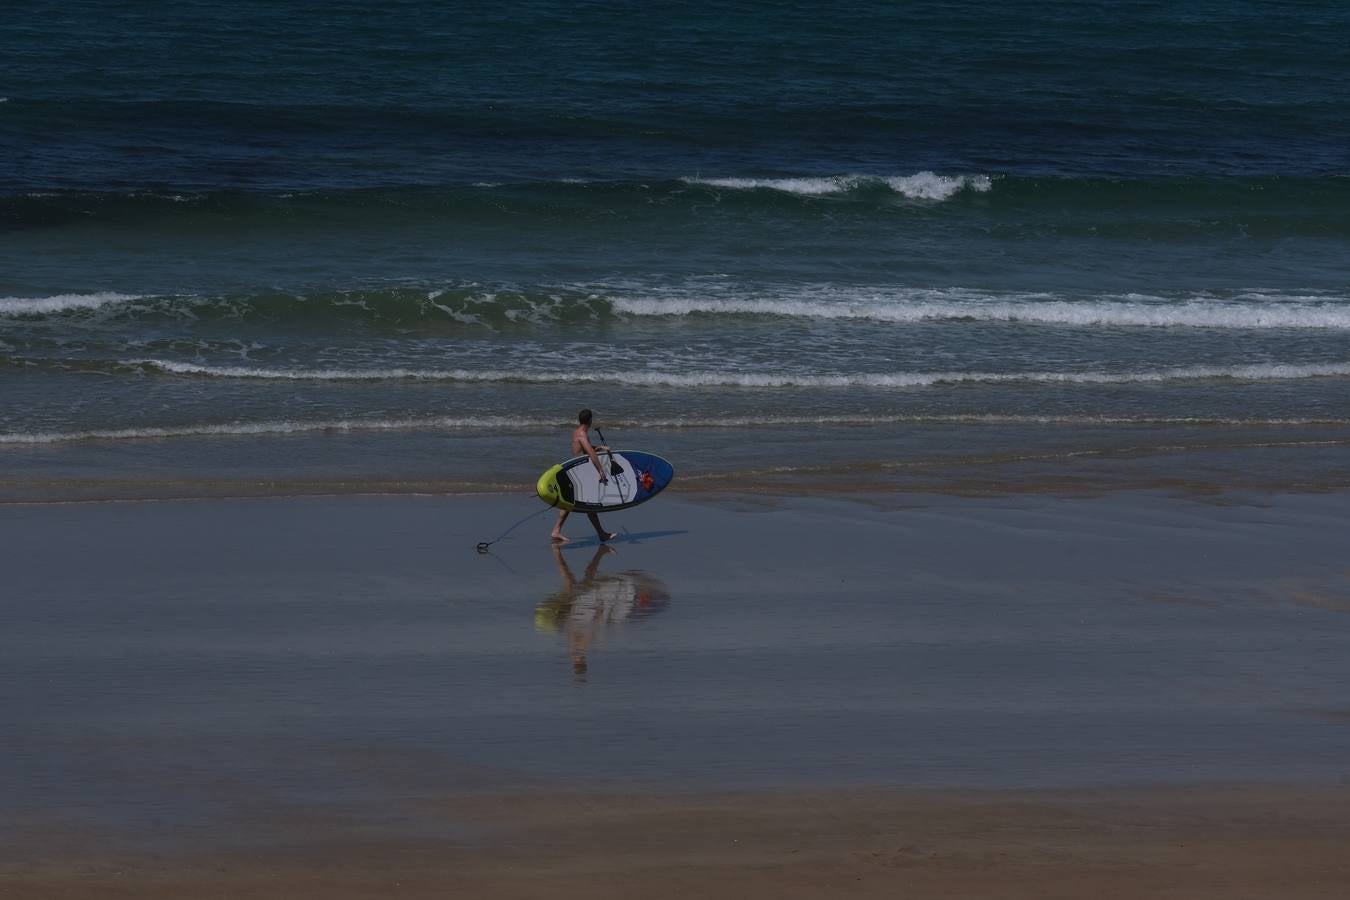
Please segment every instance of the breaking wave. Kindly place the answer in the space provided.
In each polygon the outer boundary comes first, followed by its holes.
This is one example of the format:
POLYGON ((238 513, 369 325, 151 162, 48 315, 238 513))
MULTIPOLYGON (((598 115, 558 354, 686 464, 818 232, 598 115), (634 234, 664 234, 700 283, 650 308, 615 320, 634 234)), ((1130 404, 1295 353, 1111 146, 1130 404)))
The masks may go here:
POLYGON ((601 372, 541 372, 494 370, 394 368, 370 369, 282 369, 242 366, 216 366, 152 359, 122 361, 119 365, 162 374, 215 378, 304 381, 412 381, 423 380, 472 383, 612 383, 658 387, 803 388, 906 388, 965 383, 1082 384, 1122 384, 1209 380, 1267 381, 1350 376, 1350 364, 1261 364, 1241 366, 1196 366, 1129 372, 924 372, 821 374, 770 373, 726 371, 667 372, 644 370, 601 372))
POLYGON ((1350 329, 1350 299, 1338 294, 1247 291, 1218 294, 1112 294, 1080 296, 1050 293, 980 291, 966 288, 933 289, 820 285, 736 284, 697 279, 670 285, 635 282, 520 286, 461 283, 435 288, 389 288, 224 295, 160 295, 111 292, 0 298, 0 318, 26 319, 56 317, 74 322, 135 321, 146 320, 294 322, 324 328, 340 322, 344 327, 399 328, 411 325, 502 328, 517 325, 586 323, 620 318, 750 316, 889 323, 952 322, 1027 323, 1071 327, 1127 327, 1236 329, 1350 329))
MULTIPOLYGON (((632 420, 619 418, 608 421, 615 428, 663 430, 698 430, 812 427, 879 427, 891 425, 1051 426, 1082 428, 1096 426, 1261 427, 1350 426, 1350 419, 1300 417, 1278 418, 1220 418, 1208 417, 967 414, 899 414, 895 415, 830 415, 734 416, 632 420)), ((286 436, 331 433, 368 433, 431 430, 490 433, 546 431, 573 424, 559 419, 519 417, 468 416, 460 417, 424 416, 356 419, 330 419, 310 421, 280 420, 220 423, 187 423, 175 425, 53 431, 0 433, 0 446, 42 445, 88 441, 127 441, 206 437, 210 438, 286 436)))
POLYGON ((84 294, 66 294, 43 297, 0 297, 0 317, 25 316, 41 316, 64 313, 76 310, 92 310, 111 305, 141 299, 140 295, 125 294, 113 292, 100 292, 84 294))
POLYGON ((501 417, 424 417, 419 418, 365 419, 344 419, 309 421, 278 420, 257 422, 203 423, 176 425, 25 433, 19 432, 0 434, 0 445, 46 444, 92 440, 147 440, 184 437, 198 437, 290 435, 321 432, 396 431, 419 429, 471 430, 528 430, 559 426, 560 422, 554 420, 501 417))
POLYGON ((769 190, 804 196, 836 195, 872 190, 889 191, 912 200, 941 201, 949 199, 965 189, 979 194, 990 191, 994 183, 988 175, 940 175, 928 170, 911 175, 900 176, 848 175, 774 178, 685 178, 687 183, 734 190, 769 190))
POLYGON ((1044 324, 1083 327, 1183 327, 1229 329, 1350 329, 1350 304, 1316 300, 1295 301, 1272 295, 1245 294, 1241 299, 1192 298, 1178 301, 1155 297, 1096 298, 1087 300, 1047 299, 1045 295, 1025 295, 1003 298, 982 297, 969 291, 905 291, 888 294, 874 293, 872 298, 854 298, 696 297, 617 298, 611 301, 615 312, 633 316, 741 315, 909 323, 946 320, 1044 324))

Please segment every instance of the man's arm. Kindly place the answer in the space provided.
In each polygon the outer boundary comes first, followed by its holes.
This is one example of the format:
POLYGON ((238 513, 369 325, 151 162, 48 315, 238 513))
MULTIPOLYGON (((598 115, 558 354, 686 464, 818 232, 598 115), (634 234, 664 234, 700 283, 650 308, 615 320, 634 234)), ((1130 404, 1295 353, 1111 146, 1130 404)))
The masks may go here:
POLYGON ((607 485, 608 479, 606 471, 599 458, 595 448, 590 442, 588 437, 584 436, 581 439, 581 444, 585 452, 589 457, 600 476, 600 482, 607 485))

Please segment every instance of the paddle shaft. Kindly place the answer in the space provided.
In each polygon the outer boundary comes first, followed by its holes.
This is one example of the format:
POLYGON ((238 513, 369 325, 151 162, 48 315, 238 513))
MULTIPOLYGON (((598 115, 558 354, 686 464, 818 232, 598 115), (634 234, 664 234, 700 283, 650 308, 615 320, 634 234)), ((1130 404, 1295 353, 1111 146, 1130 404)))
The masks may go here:
POLYGON ((610 462, 610 474, 615 475, 621 474, 622 469, 613 459, 613 449, 608 447, 608 443, 601 429, 596 425, 596 431, 602 443, 607 448, 605 452, 610 462))

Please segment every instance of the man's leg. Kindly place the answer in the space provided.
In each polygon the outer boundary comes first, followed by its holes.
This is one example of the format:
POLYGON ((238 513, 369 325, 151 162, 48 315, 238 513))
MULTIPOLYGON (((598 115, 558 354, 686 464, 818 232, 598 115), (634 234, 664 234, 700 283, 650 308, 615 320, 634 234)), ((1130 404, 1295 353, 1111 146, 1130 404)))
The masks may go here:
POLYGON ((598 536, 601 541, 607 541, 617 537, 617 533, 607 532, 602 526, 596 513, 589 513, 588 517, 598 536))
POLYGON ((560 543, 567 542, 569 539, 562 535, 561 530, 568 516, 569 511, 560 509, 558 518, 551 534, 551 540, 560 543))

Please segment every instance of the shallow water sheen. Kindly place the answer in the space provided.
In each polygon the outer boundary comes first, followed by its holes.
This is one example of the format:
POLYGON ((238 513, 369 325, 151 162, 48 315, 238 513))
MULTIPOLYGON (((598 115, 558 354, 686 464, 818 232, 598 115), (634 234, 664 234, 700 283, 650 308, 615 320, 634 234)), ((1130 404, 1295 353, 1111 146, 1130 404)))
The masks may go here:
POLYGON ((260 818, 260 810, 356 812, 373 827, 401 827, 408 797, 494 785, 581 789, 603 785, 783 787, 852 785, 1042 787, 1125 784, 1320 781, 1345 777, 1350 734, 1345 705, 1347 596, 1342 548, 1345 496, 1291 497, 1259 504, 1211 505, 1134 493, 1096 500, 911 498, 924 504, 887 512, 838 501, 742 501, 737 507, 697 505, 671 497, 605 519, 623 533, 612 549, 598 547, 584 522, 569 522, 572 545, 548 547, 552 510, 527 520, 484 556, 473 551, 534 509, 505 498, 359 498, 7 507, 2 522, 11 557, 0 647, 0 710, 9 724, 0 781, 12 806, 68 824, 137 830, 260 818))

